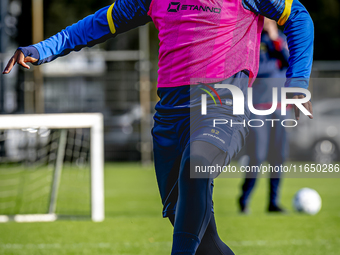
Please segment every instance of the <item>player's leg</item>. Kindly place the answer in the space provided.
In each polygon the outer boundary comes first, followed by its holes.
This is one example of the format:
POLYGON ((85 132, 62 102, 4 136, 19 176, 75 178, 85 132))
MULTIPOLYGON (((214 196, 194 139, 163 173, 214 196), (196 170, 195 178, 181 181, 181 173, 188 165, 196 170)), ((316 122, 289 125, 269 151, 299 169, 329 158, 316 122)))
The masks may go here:
MULTIPOLYGON (((273 113, 273 119, 281 119, 274 127, 271 127, 271 132, 270 143, 269 148, 268 161, 270 165, 276 167, 280 167, 284 162, 286 157, 287 149, 287 136, 285 128, 281 125, 281 121, 285 118, 280 114, 280 110, 273 113)), ((270 177, 269 186, 269 204, 268 211, 274 211, 280 212, 284 210, 279 206, 279 193, 281 182, 281 172, 272 172, 270 177)))
POLYGON ((163 118, 156 114, 154 118, 155 120, 154 127, 152 131, 153 139, 154 162, 158 186, 162 201, 163 207, 163 217, 169 217, 169 215, 173 215, 175 212, 178 194, 178 190, 177 186, 179 169, 182 156, 181 150, 178 142, 177 136, 173 129, 173 125, 171 120, 167 121, 163 118))
MULTIPOLYGON (((264 122, 264 126, 260 127, 254 127, 250 128, 249 136, 248 136, 246 145, 247 147, 247 153, 249 156, 249 166, 254 168, 254 170, 266 159, 268 151, 270 126, 269 128, 268 124, 265 120, 265 116, 258 116, 252 115, 252 118, 260 119, 264 122)), ((247 206, 249 202, 249 198, 252 192, 256 182, 257 172, 250 172, 246 174, 242 187, 242 193, 239 199, 240 212, 247 212, 247 206)))
MULTIPOLYGON (((221 240, 218 234, 215 219, 214 213, 212 212, 210 220, 203 237, 199 246, 195 254, 196 255, 232 255, 234 254, 230 248, 221 240)), ((171 216, 169 216, 169 219, 173 226, 174 224, 175 215, 171 216)))
MULTIPOLYGON (((215 219, 214 213, 212 212, 210 220, 203 237, 199 246, 195 254, 196 255, 232 255, 234 254, 232 250, 221 240, 218 234, 215 219)), ((172 215, 168 217, 173 226, 174 225, 175 215, 172 215)))
MULTIPOLYGON (((203 237, 199 246, 195 254, 196 255, 232 255, 234 254, 230 248, 221 240, 218 234, 215 219, 214 212, 212 212, 209 222, 203 237)), ((175 214, 169 216, 169 219, 173 226, 174 225, 175 219, 175 214)), ((213 190, 213 183, 211 183, 211 190, 213 190)))
MULTIPOLYGON (((247 128, 240 125, 233 127, 225 125, 217 129, 220 133, 215 132, 213 137, 206 135, 212 132, 213 118, 231 118, 237 122, 245 121, 249 115, 241 116, 232 116, 232 107, 228 106, 217 107, 211 102, 211 107, 215 107, 209 116, 201 116, 200 107, 194 107, 200 105, 201 86, 185 86, 181 88, 173 88, 159 89, 159 94, 162 101, 156 105, 155 127, 153 131, 155 158, 157 157, 161 160, 155 160, 157 177, 164 207, 163 216, 172 218, 172 211, 176 208, 173 254, 194 254, 201 239, 210 221, 212 204, 211 178, 190 179, 190 162, 194 165, 211 165, 221 157, 219 165, 223 165, 225 157, 229 159, 237 154, 244 144, 245 138, 248 132, 247 128), (172 157, 179 152, 183 152, 181 160, 180 174, 171 168, 177 165, 172 162, 178 162, 178 157, 172 157), (169 156, 174 159, 171 163, 171 167, 167 164, 169 156), (177 182, 170 181, 175 175, 179 178, 177 182), (200 97, 191 99, 192 94, 200 97), (171 139, 173 133, 179 134, 171 139), (178 198, 174 196, 178 190, 178 198), (164 142, 163 137, 169 138, 164 142), (178 148, 172 145, 179 144, 178 148), (196 111, 192 114, 191 109, 196 111), (191 148, 187 145, 191 143, 191 148), (190 110, 187 114, 186 109, 190 110)), ((234 84, 243 90, 245 97, 247 93, 248 77, 241 72, 224 81, 228 84, 234 84)), ((232 98, 230 91, 226 89, 219 89, 218 92, 222 98, 232 98)))
MULTIPOLYGON (((196 255, 232 255, 234 254, 230 248, 221 240, 218 234, 215 219, 214 213, 212 213, 211 216, 210 220, 203 237, 199 246, 195 254, 196 255)), ((174 221, 175 215, 169 217, 169 219, 174 226, 174 221)))
POLYGON ((217 253, 208 253, 214 255, 222 255, 233 254, 231 251, 218 237, 212 212, 212 178, 190 178, 190 171, 194 171, 195 166, 209 166, 218 164, 223 165, 226 157, 226 153, 214 145, 203 141, 195 141, 190 145, 185 148, 182 158, 178 184, 179 194, 174 225, 174 236, 172 254, 194 254, 203 238, 204 240, 202 248, 204 251, 208 247, 214 246, 217 253), (206 238, 204 238, 206 230, 209 225, 209 230, 206 238), (216 248, 216 242, 219 245, 216 248))
POLYGON ((218 234, 215 220, 214 213, 212 213, 211 216, 210 220, 203 237, 201 243, 198 248, 195 254, 196 255, 232 255, 234 254, 230 248, 221 240, 218 234))

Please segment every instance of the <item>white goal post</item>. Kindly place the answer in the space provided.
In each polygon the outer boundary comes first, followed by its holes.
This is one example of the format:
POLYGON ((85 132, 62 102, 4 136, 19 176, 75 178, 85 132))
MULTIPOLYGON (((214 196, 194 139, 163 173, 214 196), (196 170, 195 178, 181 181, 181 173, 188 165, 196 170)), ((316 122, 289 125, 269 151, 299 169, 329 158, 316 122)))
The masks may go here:
MULTIPOLYGON (((14 115, 0 115, 0 130, 35 128, 64 129, 81 128, 89 128, 91 136, 90 152, 91 170, 91 217, 93 221, 98 222, 103 221, 105 217, 104 210, 104 160, 103 115, 100 113, 75 113, 73 114, 36 114, 14 115)), ((45 214, 25 215, 15 215, 11 217, 6 215, 0 215, 0 222, 5 222, 11 220, 21 222, 44 221, 53 221, 57 219, 57 215, 54 214, 56 198, 53 198, 53 192, 54 188, 52 188, 51 201, 49 212, 45 214)), ((55 175, 58 175, 58 159, 57 163, 55 175)), ((53 186, 58 186, 58 177, 57 179, 57 183, 53 183, 53 186)), ((63 157, 63 155, 58 157, 63 157)))

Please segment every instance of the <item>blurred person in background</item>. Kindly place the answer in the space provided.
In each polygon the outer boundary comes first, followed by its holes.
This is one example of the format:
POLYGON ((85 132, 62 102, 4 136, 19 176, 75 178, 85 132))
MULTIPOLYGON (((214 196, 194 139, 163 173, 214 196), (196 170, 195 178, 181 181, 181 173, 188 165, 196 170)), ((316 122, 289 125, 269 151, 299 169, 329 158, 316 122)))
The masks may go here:
MULTIPOLYGON (((263 30, 261 37, 260 58, 259 72, 253 86, 253 105, 258 110, 263 110, 270 109, 272 105, 272 94, 273 88, 277 88, 278 92, 278 105, 275 111, 270 115, 262 116, 251 113, 251 119, 261 119, 265 124, 261 127, 250 127, 250 132, 246 142, 247 155, 242 157, 247 159, 248 166, 260 166, 266 159, 271 166, 281 166, 285 161, 287 150, 287 136, 285 128, 279 123, 287 117, 281 115, 281 88, 284 87, 286 72, 289 65, 288 63, 289 53, 285 35, 279 30, 275 21, 265 18, 263 30), (272 127, 272 122, 265 121, 265 119, 273 119, 278 120, 272 127)), ((250 172, 246 174, 242 187, 242 194, 238 201, 239 203, 240 212, 244 213, 248 212, 249 199, 256 182, 257 172, 250 172)), ((280 172, 270 174, 269 185, 269 201, 268 212, 285 212, 278 204, 278 199, 280 183, 280 172)))
MULTIPOLYGON (((117 0, 114 4, 103 8, 44 41, 27 47, 20 47, 9 61, 3 73, 8 74, 16 63, 28 68, 27 62, 38 64, 49 62, 72 51, 77 51, 86 46, 92 46, 116 36, 121 33, 153 21, 159 32, 160 45, 159 54, 158 93, 160 100, 156 106, 155 122, 153 130, 155 167, 158 184, 163 206, 163 217, 168 218, 174 226, 172 249, 172 255, 233 255, 230 248, 219 238, 216 227, 212 201, 213 177, 191 178, 190 173, 195 166, 228 165, 244 144, 248 131, 247 126, 234 128, 227 125, 214 129, 212 119, 231 118, 235 121, 248 120, 249 116, 248 105, 244 105, 248 112, 241 116, 235 116, 228 105, 217 106, 207 115, 201 115, 201 88, 208 88, 215 91, 209 84, 214 83, 231 84, 240 88, 245 95, 258 70, 260 39, 263 23, 263 15, 283 25, 289 41, 288 46, 294 53, 289 65, 286 87, 308 88, 313 52, 314 29, 312 21, 305 7, 297 0, 232 0, 228 1, 192 0, 189 4, 159 0, 117 0), (203 135, 214 130, 215 136, 203 135), (193 126, 192 116, 196 118, 193 126)), ((231 97, 231 91, 224 89, 218 89, 220 95, 231 97)), ((302 104, 309 111, 313 111, 310 101, 302 104)), ((304 98, 304 95, 295 95, 294 98, 304 98)), ((298 108, 295 117, 300 117, 298 108)))

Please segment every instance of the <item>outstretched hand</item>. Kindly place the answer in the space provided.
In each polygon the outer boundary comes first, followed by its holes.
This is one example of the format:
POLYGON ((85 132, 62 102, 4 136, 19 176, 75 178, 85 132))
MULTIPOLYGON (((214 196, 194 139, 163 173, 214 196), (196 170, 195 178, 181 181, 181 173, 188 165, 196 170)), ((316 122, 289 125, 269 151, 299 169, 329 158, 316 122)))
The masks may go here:
MULTIPOLYGON (((307 116, 311 119, 313 119, 313 112, 312 105, 311 101, 307 101, 309 102, 303 103, 301 104, 312 114, 307 116)), ((299 120, 300 116, 300 109, 295 105, 294 104, 294 108, 295 116, 296 120, 299 120)), ((300 99, 306 97, 303 95, 296 95, 292 98, 295 99, 300 99)))
POLYGON ((17 50, 13 56, 12 56, 3 72, 3 74, 9 74, 13 67, 16 63, 24 67, 25 68, 30 69, 30 68, 26 63, 31 62, 29 63, 34 63, 39 60, 32 57, 28 56, 26 58, 21 50, 17 50))

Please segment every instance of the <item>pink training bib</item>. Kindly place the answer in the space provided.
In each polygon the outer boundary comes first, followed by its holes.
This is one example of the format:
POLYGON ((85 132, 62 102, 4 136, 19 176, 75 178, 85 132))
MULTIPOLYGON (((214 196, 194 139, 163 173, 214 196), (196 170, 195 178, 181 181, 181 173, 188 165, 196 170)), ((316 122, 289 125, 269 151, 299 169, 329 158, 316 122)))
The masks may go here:
POLYGON ((245 9, 242 5, 242 0, 183 0, 175 2, 168 0, 152 0, 148 15, 152 18, 155 25, 159 32, 160 45, 159 56, 158 87, 173 87, 193 84, 218 82, 223 80, 242 70, 246 69, 250 71, 250 78, 256 77, 258 71, 260 42, 263 23, 263 17, 255 14, 245 9))

